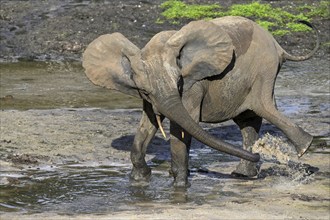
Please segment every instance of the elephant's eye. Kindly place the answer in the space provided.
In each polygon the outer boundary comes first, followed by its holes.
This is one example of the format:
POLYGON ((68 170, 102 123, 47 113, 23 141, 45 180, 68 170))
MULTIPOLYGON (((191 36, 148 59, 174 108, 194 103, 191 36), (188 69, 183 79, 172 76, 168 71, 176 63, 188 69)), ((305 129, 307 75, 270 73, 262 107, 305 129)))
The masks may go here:
POLYGON ((139 91, 141 98, 149 102, 150 104, 151 102, 151 101, 149 97, 149 93, 145 90, 141 89, 143 90, 139 90, 139 91))
POLYGON ((176 59, 176 61, 177 65, 180 70, 182 69, 182 65, 181 62, 180 57, 179 55, 176 59))
POLYGON ((148 92, 147 91, 143 89, 139 89, 139 92, 141 96, 144 95, 142 96, 147 96, 148 94, 148 92))

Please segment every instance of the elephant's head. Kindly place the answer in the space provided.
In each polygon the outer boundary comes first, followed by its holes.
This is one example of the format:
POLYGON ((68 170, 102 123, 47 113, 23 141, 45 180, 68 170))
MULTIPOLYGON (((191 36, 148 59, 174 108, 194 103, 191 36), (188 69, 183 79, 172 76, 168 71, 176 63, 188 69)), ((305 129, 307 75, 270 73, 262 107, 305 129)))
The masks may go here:
POLYGON ((203 130, 188 114, 181 101, 181 91, 188 89, 196 82, 222 73, 228 66, 234 58, 234 48, 231 39, 222 28, 210 22, 204 21, 194 21, 185 26, 180 31, 165 31, 155 35, 145 47, 141 50, 119 33, 110 34, 101 36, 92 42, 87 48, 83 56, 83 65, 86 71, 87 76, 94 84, 119 91, 136 97, 140 97, 152 104, 155 115, 163 115, 167 117, 178 124, 195 138, 203 143, 221 151, 252 161, 259 161, 259 156, 233 146, 216 139, 203 130))

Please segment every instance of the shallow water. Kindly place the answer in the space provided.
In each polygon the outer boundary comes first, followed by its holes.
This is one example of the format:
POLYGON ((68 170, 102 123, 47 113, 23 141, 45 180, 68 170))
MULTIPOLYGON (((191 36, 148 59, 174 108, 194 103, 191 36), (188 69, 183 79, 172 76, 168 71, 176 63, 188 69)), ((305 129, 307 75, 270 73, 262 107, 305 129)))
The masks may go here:
MULTIPOLYGON (((187 189, 176 189, 171 186, 172 180, 168 173, 170 155, 162 153, 160 157, 155 157, 147 162, 154 169, 149 183, 134 183, 129 180, 131 165, 126 160, 119 163, 101 164, 94 161, 68 164, 38 165, 11 170, 2 169, 0 177, 0 214, 9 212, 28 213, 52 212, 71 215, 77 214, 106 213, 112 212, 148 210, 152 213, 162 209, 163 205, 175 206, 181 204, 196 206, 207 204, 214 206, 226 206, 230 204, 253 204, 256 198, 260 201, 269 201, 269 195, 274 190, 278 193, 271 198, 276 199, 300 200, 307 211, 309 206, 303 202, 312 202, 311 209, 316 208, 326 211, 330 197, 326 193, 329 189, 329 176, 327 160, 321 163, 322 169, 291 167, 287 164, 279 164, 273 161, 265 163, 259 178, 243 179, 231 177, 230 173, 235 167, 238 160, 221 154, 195 142, 190 154, 191 186, 187 189), (305 194, 298 190, 311 184, 320 191, 305 194)), ((105 109, 136 108, 141 106, 141 101, 121 94, 94 86, 87 80, 79 63, 51 63, 19 62, 21 63, 0 64, 1 72, 0 93, 2 110, 14 109, 23 110, 32 109, 83 108, 97 107, 105 109)), ((330 135, 329 66, 327 62, 319 60, 312 60, 301 63, 287 63, 279 75, 276 85, 277 104, 281 112, 293 119, 301 126, 310 131, 316 136, 316 142, 324 143, 321 148, 315 148, 308 156, 320 161, 329 156, 330 135)), ((208 131, 233 144, 241 144, 241 138, 238 130, 219 128, 219 125, 208 125, 208 131)), ((261 134, 269 132, 273 135, 282 135, 272 126, 266 123, 261 134)))
MULTIPOLYGON (((142 184, 130 183, 128 175, 131 166, 123 166, 119 164, 112 166, 85 166, 77 164, 78 165, 69 165, 57 168, 42 170, 29 170, 27 176, 22 175, 20 182, 16 187, 10 186, 1 187, 5 195, 2 196, 2 211, 40 212, 47 211, 54 211, 67 214, 80 213, 99 213, 113 211, 133 210, 152 206, 152 203, 168 203, 187 202, 188 198, 185 198, 185 192, 181 195, 170 187, 171 183, 167 177, 167 172, 160 170, 155 170, 149 184, 144 183, 142 184)), ((205 194, 198 196, 188 199, 193 202, 197 202, 203 198, 205 194)))
MULTIPOLYGON (((62 62, 29 62, 7 63, 0 63, 0 97, 1 109, 18 109, 22 110, 31 109, 43 109, 69 107, 77 108, 82 107, 99 107, 111 109, 141 107, 141 100, 120 93, 95 86, 86 78, 84 71, 79 62, 62 62)), ((310 109, 310 111, 329 111, 330 85, 330 67, 328 61, 316 59, 298 63, 289 62, 284 65, 276 81, 275 94, 276 94, 278 107, 285 113, 294 113, 300 110, 310 109)))
POLYGON ((1 109, 17 109, 21 110, 34 109, 47 109, 69 107, 77 108, 80 107, 102 107, 111 109, 140 107, 142 102, 136 99, 118 92, 112 91, 95 86, 89 81, 85 75, 80 63, 54 62, 20 62, 16 63, 0 63, 1 75, 0 89, 1 109))
MULTIPOLYGON (((53 212, 71 215, 76 214, 106 213, 124 211, 136 211, 149 208, 154 211, 161 208, 162 204, 170 204, 175 205, 184 204, 193 206, 206 204, 223 205, 229 202, 242 204, 252 202, 257 195, 259 199, 267 199, 269 195, 269 188, 274 187, 297 189, 303 184, 330 177, 329 173, 321 172, 317 173, 318 169, 314 167, 303 169, 294 168, 290 169, 286 166, 273 165, 261 172, 259 178, 236 178, 225 173, 227 169, 233 167, 235 163, 231 162, 222 162, 224 163, 209 166, 209 170, 204 169, 192 170, 190 178, 191 186, 187 189, 173 188, 167 171, 168 165, 150 164, 153 169, 153 173, 149 183, 141 183, 131 182, 128 176, 130 169, 130 165, 116 164, 110 165, 82 164, 74 164, 55 167, 40 167, 36 169, 29 169, 19 172, 2 172, 1 177, 7 177, 11 183, 0 186, 1 193, 0 208, 0 213, 9 212, 16 212, 28 214, 44 212, 53 212), (218 170, 225 171, 224 174, 218 170)), ((319 187, 329 187, 325 181, 318 181, 319 187)), ((296 196, 294 192, 289 196, 296 196)), ((324 200, 328 199, 325 194, 324 200)))

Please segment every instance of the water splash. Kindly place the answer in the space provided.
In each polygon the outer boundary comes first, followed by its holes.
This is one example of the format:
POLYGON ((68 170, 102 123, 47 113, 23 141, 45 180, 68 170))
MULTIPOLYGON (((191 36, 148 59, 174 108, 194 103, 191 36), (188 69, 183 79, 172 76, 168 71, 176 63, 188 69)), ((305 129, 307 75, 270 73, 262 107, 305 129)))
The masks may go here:
POLYGON ((267 132, 263 137, 256 141, 254 145, 252 147, 252 151, 255 153, 259 153, 261 156, 263 161, 271 162, 275 163, 286 164, 291 160, 298 160, 297 156, 294 156, 292 149, 292 146, 291 146, 280 137, 276 137, 271 135, 267 132))
POLYGON ((270 163, 270 166, 268 168, 260 170, 258 177, 261 178, 265 178, 271 176, 279 176, 283 177, 287 179, 292 183, 305 184, 313 180, 315 174, 319 169, 308 164, 302 163, 299 161, 296 153, 293 146, 280 137, 275 137, 267 133, 253 145, 252 150, 255 153, 259 153, 261 157, 261 163, 270 163))

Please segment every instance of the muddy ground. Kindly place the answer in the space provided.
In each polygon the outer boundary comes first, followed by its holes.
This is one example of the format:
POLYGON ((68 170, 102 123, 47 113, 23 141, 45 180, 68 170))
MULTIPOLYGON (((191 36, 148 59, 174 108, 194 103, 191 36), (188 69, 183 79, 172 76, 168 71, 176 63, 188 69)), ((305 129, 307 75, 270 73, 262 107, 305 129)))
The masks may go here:
MULTIPOLYGON (((83 1, 77 0, 48 0, 44 1, 32 0, 27 1, 11 0, 2 0, 0 11, 0 60, 4 61, 29 60, 80 60, 81 54, 88 44, 99 35, 116 32, 120 32, 135 44, 141 48, 148 42, 150 38, 160 31, 178 29, 190 21, 188 20, 182 20, 177 24, 173 24, 166 22, 160 24, 155 22, 159 18, 163 19, 161 15, 162 10, 159 6, 164 0, 142 0, 144 1, 130 0, 121 1, 113 0, 100 0, 96 1, 90 0, 83 1)), ((281 45, 290 52, 297 54, 303 54, 313 47, 312 33, 296 34, 277 38, 281 45)), ((315 17, 312 21, 320 31, 322 45, 322 49, 318 52, 318 56, 322 57, 329 54, 329 30, 330 22, 329 18, 321 18, 315 17)), ((285 7, 285 10, 293 11, 298 5, 311 4, 315 4, 315 1, 310 0, 298 1, 266 1, 260 2, 272 4, 275 7, 285 7)), ((188 1, 186 2, 211 3, 220 3, 221 6, 227 7, 233 4, 247 3, 253 1, 221 1, 199 0, 197 1, 188 1)))

